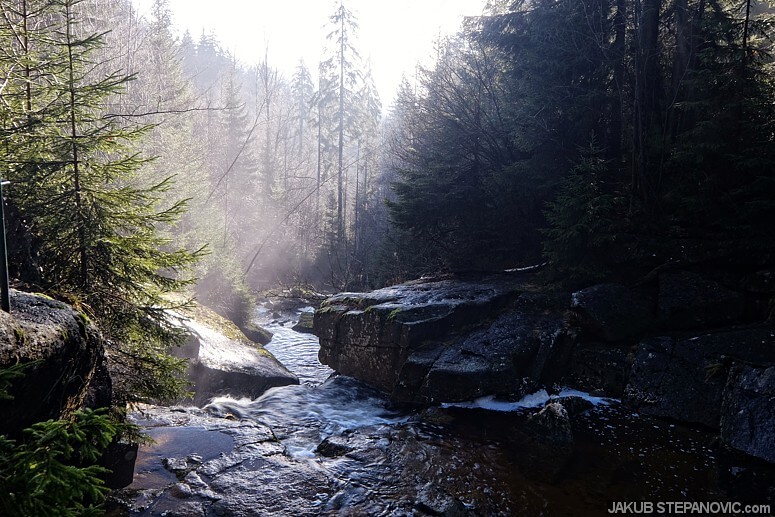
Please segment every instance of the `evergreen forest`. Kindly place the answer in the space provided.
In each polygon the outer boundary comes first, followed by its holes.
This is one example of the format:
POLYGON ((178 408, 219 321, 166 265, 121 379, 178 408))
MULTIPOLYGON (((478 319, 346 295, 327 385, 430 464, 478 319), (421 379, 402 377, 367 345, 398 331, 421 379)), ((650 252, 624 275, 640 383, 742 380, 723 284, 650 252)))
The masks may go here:
POLYGON ((609 280, 637 282, 678 263, 745 273, 772 266, 775 243, 775 80, 773 73, 773 11, 768 2, 753 0, 490 0, 481 16, 467 18, 457 33, 437 40, 433 62, 404 78, 392 104, 378 98, 370 61, 360 53, 358 17, 345 0, 332 3, 320 63, 297 62, 293 75, 283 74, 263 48, 255 49, 256 63, 242 63, 210 33, 177 33, 167 0, 154 0, 151 12, 141 16, 130 0, 0 0, 0 178, 11 182, 3 188, 11 285, 67 301, 95 321, 106 339, 111 366, 122 380, 114 387, 120 404, 171 398, 183 387, 180 362, 166 353, 181 337, 165 312, 195 299, 239 323, 247 322, 256 293, 276 288, 312 292, 360 291, 441 273, 493 272, 542 264, 546 282, 575 286, 609 280))

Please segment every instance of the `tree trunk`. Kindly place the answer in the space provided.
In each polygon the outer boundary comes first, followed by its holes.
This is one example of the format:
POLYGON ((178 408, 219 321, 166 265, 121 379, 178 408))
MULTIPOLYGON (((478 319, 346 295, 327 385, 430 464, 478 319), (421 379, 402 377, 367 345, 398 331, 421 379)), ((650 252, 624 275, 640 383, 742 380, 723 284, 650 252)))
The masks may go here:
POLYGON ((343 171, 344 123, 344 44, 345 38, 344 33, 345 29, 344 16, 341 16, 340 52, 339 57, 340 58, 339 95, 338 134, 338 166, 337 189, 337 237, 341 242, 344 238, 343 186, 343 171))
POLYGON ((80 281, 85 289, 89 285, 87 240, 86 233, 86 224, 84 213, 80 173, 80 160, 77 142, 78 136, 76 114, 76 90, 73 49, 72 16, 72 3, 68 1, 64 3, 66 20, 66 31, 68 79, 70 136, 71 142, 71 164, 73 168, 73 182, 76 216, 78 228, 80 269, 80 281))
POLYGON ((643 0, 638 21, 636 63, 636 88, 635 123, 636 133, 635 144, 636 160, 634 161, 633 190, 643 203, 646 210, 651 211, 656 208, 658 171, 652 169, 659 165, 652 163, 647 148, 649 140, 658 128, 659 114, 659 25, 662 0, 643 0))

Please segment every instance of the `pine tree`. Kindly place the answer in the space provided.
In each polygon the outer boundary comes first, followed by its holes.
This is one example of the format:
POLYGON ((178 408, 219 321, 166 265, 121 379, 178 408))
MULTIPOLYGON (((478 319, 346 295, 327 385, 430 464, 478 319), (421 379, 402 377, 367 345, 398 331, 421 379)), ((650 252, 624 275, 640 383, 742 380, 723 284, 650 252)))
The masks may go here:
POLYGON ((173 183, 168 176, 147 187, 139 184, 139 170, 151 160, 138 156, 134 147, 149 126, 119 126, 119 119, 103 112, 107 100, 123 91, 130 78, 117 71, 104 76, 94 74, 95 64, 91 60, 103 44, 104 34, 82 34, 78 19, 81 0, 60 0, 39 5, 35 13, 44 28, 30 34, 30 45, 18 55, 30 60, 35 71, 34 80, 11 75, 7 93, 25 90, 29 84, 37 93, 27 98, 33 110, 18 110, 7 114, 12 129, 6 133, 12 152, 5 154, 20 214, 36 244, 36 257, 45 289, 64 295, 97 320, 110 345, 110 361, 116 371, 125 374, 115 388, 120 401, 174 396, 182 382, 173 380, 180 363, 165 354, 167 349, 180 335, 166 320, 164 294, 175 292, 189 282, 182 276, 195 258, 195 254, 169 247, 169 239, 160 237, 157 228, 174 224, 186 206, 181 201, 161 207, 173 183), (35 112, 35 131, 15 130, 35 112), (47 55, 45 60, 31 60, 37 53, 47 55), (148 372, 149 376, 136 376, 137 370, 148 372))

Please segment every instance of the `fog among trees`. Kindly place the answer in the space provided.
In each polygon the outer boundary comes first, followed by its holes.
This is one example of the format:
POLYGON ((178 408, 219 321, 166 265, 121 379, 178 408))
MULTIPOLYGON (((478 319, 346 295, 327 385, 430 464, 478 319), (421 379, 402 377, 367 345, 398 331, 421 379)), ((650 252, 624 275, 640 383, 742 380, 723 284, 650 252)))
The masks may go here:
MULTIPOLYGON (((8 189, 12 276, 24 283, 75 293, 117 288, 138 269, 130 265, 133 255, 144 261, 141 270, 151 284, 198 279, 194 293, 205 303, 241 309, 251 292, 280 286, 333 291, 364 289, 444 271, 493 271, 549 261, 555 281, 643 275, 669 261, 731 261, 748 268, 771 258, 773 208, 771 10, 754 0, 492 0, 481 17, 468 18, 458 33, 437 41, 435 62, 403 80, 394 104, 384 107, 373 82, 373 64, 360 53, 358 17, 346 1, 332 2, 320 63, 297 62, 291 75, 265 56, 256 64, 241 63, 210 33, 176 35, 168 2, 155 0, 149 15, 139 16, 128 0, 3 0, 2 5, 2 108, 4 176, 13 183, 8 189)), ((150 284, 135 278, 126 289, 150 284)))

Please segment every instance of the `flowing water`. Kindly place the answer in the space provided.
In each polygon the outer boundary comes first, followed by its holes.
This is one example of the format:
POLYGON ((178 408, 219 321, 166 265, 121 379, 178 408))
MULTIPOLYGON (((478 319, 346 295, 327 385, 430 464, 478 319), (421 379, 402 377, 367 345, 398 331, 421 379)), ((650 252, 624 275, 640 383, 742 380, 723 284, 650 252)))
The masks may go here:
POLYGON ((273 333, 272 341, 264 347, 269 351, 284 365, 299 377, 301 383, 310 386, 315 386, 323 383, 334 371, 318 361, 319 344, 317 337, 311 334, 298 332, 291 329, 291 322, 286 320, 284 324, 276 321, 262 322, 263 327, 273 333))
POLYGON ((463 404, 449 404, 420 411, 392 406, 380 393, 348 377, 338 376, 317 361, 318 343, 315 336, 292 331, 293 316, 271 320, 267 312, 259 314, 259 323, 275 334, 266 348, 301 379, 301 385, 272 388, 255 400, 220 397, 211 401, 202 415, 189 417, 184 428, 155 430, 157 436, 197 443, 195 428, 203 430, 198 440, 211 445, 217 419, 235 426, 252 422, 271 433, 271 438, 241 439, 230 428, 216 432, 218 439, 247 442, 239 458, 225 452, 197 470, 195 479, 186 490, 186 503, 202 500, 198 510, 183 509, 173 490, 133 514, 144 515, 296 515, 605 515, 614 501, 739 501, 757 504, 772 502, 775 477, 772 467, 723 452, 711 434, 632 414, 617 402, 568 391, 552 395, 542 391, 517 402, 502 402, 490 397, 463 404), (570 447, 539 441, 523 432, 527 418, 553 397, 586 397, 592 408, 572 417, 573 442, 570 447), (245 456, 247 447, 256 447, 256 457, 245 456), (213 466, 219 462, 227 465, 221 470, 213 466), (196 482, 208 488, 196 489, 196 482))

